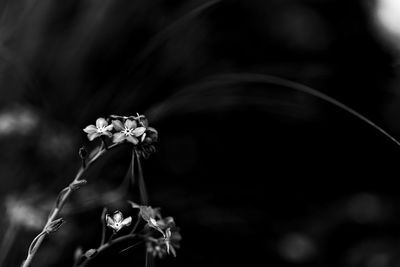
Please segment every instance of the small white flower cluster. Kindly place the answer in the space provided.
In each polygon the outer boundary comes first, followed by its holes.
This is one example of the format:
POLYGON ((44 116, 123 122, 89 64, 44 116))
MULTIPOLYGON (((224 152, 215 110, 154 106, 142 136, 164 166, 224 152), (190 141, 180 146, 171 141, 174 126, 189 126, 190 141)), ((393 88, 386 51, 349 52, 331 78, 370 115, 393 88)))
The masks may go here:
MULTIPOLYGON (((174 219, 171 217, 162 218, 159 208, 153 208, 149 206, 138 205, 130 201, 132 208, 139 209, 139 217, 146 222, 146 224, 142 236, 146 244, 146 250, 154 256, 161 258, 168 254, 176 255, 176 249, 180 247, 181 236, 179 232, 179 228, 176 227, 174 219), (152 232, 151 229, 157 230, 152 232)), ((132 220, 131 216, 125 218, 121 212, 117 210, 111 217, 108 213, 105 218, 106 222, 106 226, 112 229, 116 233, 122 229, 131 225, 132 220)))
POLYGON ((175 225, 175 223, 172 217, 166 217, 168 218, 161 219, 157 221, 158 226, 165 231, 164 237, 159 238, 155 238, 151 236, 147 236, 146 245, 147 252, 152 254, 155 257, 163 258, 166 254, 171 254, 176 257, 176 248, 180 248, 180 242, 182 238, 178 228, 175 225))
POLYGON ((147 222, 148 228, 152 228, 156 230, 162 234, 162 237, 155 237, 150 231, 146 236, 146 246, 147 252, 162 259, 166 254, 171 254, 176 257, 176 251, 175 249, 180 247, 180 241, 182 238, 179 232, 179 228, 176 227, 174 219, 171 217, 162 218, 159 208, 152 208, 151 206, 147 206, 139 205, 130 201, 129 202, 133 208, 139 209, 139 214, 142 219, 147 222))
POLYGON ((135 145, 141 144, 145 146, 148 146, 157 141, 158 136, 158 132, 153 128, 148 126, 148 122, 144 115, 137 114, 137 116, 123 116, 111 115, 109 119, 101 118, 96 119, 96 125, 90 125, 82 130, 87 133, 88 139, 91 141, 99 137, 103 138, 105 137, 112 138, 112 143, 121 143, 125 141, 129 142, 135 145))

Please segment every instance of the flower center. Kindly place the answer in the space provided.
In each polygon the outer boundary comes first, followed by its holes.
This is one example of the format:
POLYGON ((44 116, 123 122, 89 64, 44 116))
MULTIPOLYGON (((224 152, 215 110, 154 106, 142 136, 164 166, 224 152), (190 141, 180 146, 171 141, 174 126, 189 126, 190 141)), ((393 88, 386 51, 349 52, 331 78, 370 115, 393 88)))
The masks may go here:
POLYGON ((97 128, 97 131, 98 133, 102 133, 106 131, 106 127, 102 126, 102 127, 97 128))
POLYGON ((125 134, 125 136, 132 136, 133 134, 133 129, 129 128, 126 128, 121 132, 125 134))

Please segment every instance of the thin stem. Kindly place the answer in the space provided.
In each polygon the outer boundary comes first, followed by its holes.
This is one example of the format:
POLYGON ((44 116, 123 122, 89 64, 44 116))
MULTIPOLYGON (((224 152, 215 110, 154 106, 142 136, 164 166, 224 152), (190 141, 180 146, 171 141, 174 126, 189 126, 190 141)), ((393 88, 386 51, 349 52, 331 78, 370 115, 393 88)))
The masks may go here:
POLYGON ((102 215, 101 215, 102 231, 102 236, 100 245, 103 245, 105 243, 106 231, 105 216, 106 216, 107 208, 103 208, 102 215))
POLYGON ((130 186, 133 186, 135 182, 135 149, 133 146, 131 161, 129 167, 125 176, 119 187, 121 191, 125 188, 128 192, 126 193, 129 193, 130 186))
POLYGON ((135 181, 135 158, 136 150, 134 146, 132 150, 132 155, 130 168, 131 172, 131 180, 132 186, 134 185, 135 181))
POLYGON ((132 240, 138 236, 136 235, 127 235, 120 237, 110 241, 110 242, 104 244, 98 248, 96 253, 91 257, 86 259, 79 265, 77 266, 82 267, 88 266, 87 265, 88 263, 95 258, 100 254, 106 250, 110 248, 110 247, 126 241, 132 240))
POLYGON ((102 147, 106 148, 104 149, 107 150, 108 150, 108 146, 106 142, 106 139, 104 135, 102 135, 101 138, 102 143, 102 147))
POLYGON ((81 166, 72 182, 70 184, 67 190, 64 193, 64 188, 59 194, 63 193, 62 197, 59 196, 57 199, 55 208, 51 212, 46 223, 43 228, 40 234, 38 234, 32 242, 29 249, 27 257, 23 263, 22 262, 22 267, 29 267, 38 249, 41 245, 47 233, 45 230, 49 226, 52 221, 54 221, 61 211, 66 201, 69 197, 73 191, 74 185, 78 183, 85 172, 93 163, 97 161, 97 159, 110 149, 115 147, 120 144, 114 144, 106 149, 100 149, 96 155, 88 162, 87 161, 86 167, 81 166))
POLYGON ((142 240, 138 242, 120 251, 119 254, 120 254, 139 245, 143 243, 145 241, 142 240))
POLYGON ((113 238, 116 234, 117 232, 116 233, 115 229, 109 238, 107 243, 108 243, 112 242, 113 238))
POLYGON ((139 190, 141 202, 142 205, 148 205, 148 198, 147 191, 144 180, 142 167, 141 165, 140 158, 139 154, 135 148, 135 152, 138 164, 138 180, 139 190))
POLYGON ((130 233, 130 234, 134 234, 134 233, 136 230, 140 222, 141 218, 141 217, 140 213, 138 213, 136 222, 130 233))
POLYGON ((33 240, 29 248, 28 249, 28 253, 31 254, 35 252, 34 250, 38 249, 37 248, 35 249, 36 246, 35 246, 37 243, 39 239, 40 238, 46 234, 48 232, 43 231, 37 235, 33 240))

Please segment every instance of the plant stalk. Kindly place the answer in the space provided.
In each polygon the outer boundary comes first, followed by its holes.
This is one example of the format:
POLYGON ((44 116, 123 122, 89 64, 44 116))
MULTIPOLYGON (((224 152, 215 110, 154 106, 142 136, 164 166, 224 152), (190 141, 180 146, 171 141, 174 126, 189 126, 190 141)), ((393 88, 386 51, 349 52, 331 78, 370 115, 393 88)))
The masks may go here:
POLYGON ((29 267, 32 261, 35 256, 38 249, 41 245, 45 237, 48 233, 46 231, 51 223, 55 220, 61 211, 66 201, 74 190, 74 188, 76 189, 75 185, 79 184, 82 176, 89 167, 101 156, 107 151, 117 146, 119 144, 114 144, 105 149, 101 148, 93 158, 88 162, 87 162, 86 166, 81 166, 76 175, 74 179, 67 188, 62 190, 59 195, 56 202, 55 208, 51 212, 46 223, 43 228, 43 229, 35 238, 30 245, 30 249, 26 258, 21 266, 24 267, 29 267))

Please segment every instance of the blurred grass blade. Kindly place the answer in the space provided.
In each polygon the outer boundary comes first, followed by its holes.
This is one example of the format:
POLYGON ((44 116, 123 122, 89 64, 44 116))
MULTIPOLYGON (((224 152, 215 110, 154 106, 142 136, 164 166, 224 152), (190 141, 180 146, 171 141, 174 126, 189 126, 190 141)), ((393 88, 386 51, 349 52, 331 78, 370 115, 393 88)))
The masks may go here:
POLYGON ((134 65, 130 67, 129 73, 131 73, 147 59, 156 49, 160 44, 168 39, 171 35, 171 33, 183 26, 189 21, 195 18, 203 12, 221 1, 222 0, 211 0, 197 7, 190 11, 180 18, 172 23, 154 36, 150 42, 142 52, 138 55, 134 65))
POLYGON ((1 242, 0 251, 0 266, 2 266, 6 259, 14 243, 15 238, 18 232, 18 228, 17 225, 12 223, 13 222, 8 222, 8 224, 4 234, 3 239, 1 242))
POLYGON ((165 101, 151 108, 147 113, 149 117, 153 121, 159 120, 165 117, 180 112, 208 112, 215 108, 233 107, 244 104, 249 105, 261 105, 267 101, 260 101, 257 97, 253 97, 248 93, 245 95, 240 95, 237 90, 233 87, 242 84, 251 83, 273 85, 295 90, 313 96, 331 104, 343 110, 371 126, 389 139, 398 146, 400 146, 400 142, 386 131, 382 128, 360 113, 334 98, 329 96, 310 87, 299 83, 275 76, 263 74, 247 73, 233 73, 214 76, 203 82, 190 87, 184 88, 165 101), (231 86, 228 90, 224 87, 231 86), (245 99, 250 101, 239 101, 245 99))

